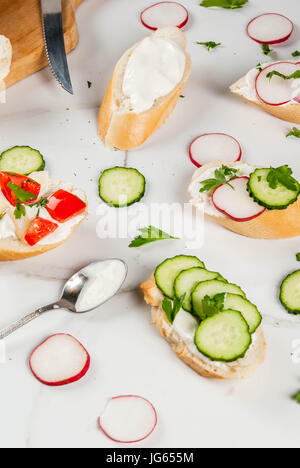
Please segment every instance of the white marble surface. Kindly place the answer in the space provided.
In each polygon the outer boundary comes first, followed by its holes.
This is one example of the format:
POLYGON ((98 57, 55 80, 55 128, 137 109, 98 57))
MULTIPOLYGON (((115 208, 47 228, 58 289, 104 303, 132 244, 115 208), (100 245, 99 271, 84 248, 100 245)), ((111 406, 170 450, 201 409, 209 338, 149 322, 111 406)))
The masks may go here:
MULTIPOLYGON (((300 338, 300 319, 291 317, 283 310, 277 298, 280 281, 289 272, 299 268, 294 256, 300 249, 299 240, 265 241, 245 239, 207 222, 205 246, 196 252, 209 266, 244 287, 249 297, 254 299, 264 314, 264 326, 268 343, 267 361, 249 381, 226 383, 202 379, 178 360, 151 324, 150 313, 137 289, 138 285, 165 256, 183 252, 183 242, 164 243, 138 250, 128 249, 129 240, 100 240, 95 233, 98 177, 102 169, 124 163, 126 154, 105 149, 97 136, 96 120, 98 108, 116 60, 127 47, 148 33, 138 21, 138 11, 152 0, 85 0, 77 12, 81 42, 69 59, 75 94, 72 98, 59 88, 47 69, 7 90, 7 104, 0 104, 1 125, 0 151, 17 144, 26 144, 39 148, 45 156, 52 175, 74 183, 88 191, 90 217, 65 246, 38 258, 0 265, 1 326, 57 298, 65 279, 78 268, 96 259, 119 256, 128 262, 130 272, 124 291, 108 304, 88 315, 74 316, 62 311, 56 311, 41 318, 7 339, 7 362, 0 365, 1 391, 0 447, 119 447, 97 430, 97 418, 109 397, 118 394, 142 394, 157 406, 159 417, 157 431, 139 447, 234 447, 269 446, 299 447, 300 408, 290 397, 300 389, 300 368, 291 359, 292 341, 300 338), (92 357, 91 369, 86 378, 72 386, 54 389, 43 386, 34 379, 28 368, 28 355, 45 337, 57 332, 72 333, 87 347, 92 357), (87 80, 94 84, 88 89, 87 80)), ((262 12, 273 11, 284 13, 296 22, 295 34, 285 45, 276 48, 278 58, 286 59, 300 44, 298 0, 250 0, 247 7, 234 11, 199 8, 199 0, 181 0, 191 10, 191 20, 186 32, 194 64, 192 77, 176 110, 165 127, 141 148, 128 155, 128 164, 141 170, 149 181, 145 202, 187 201, 186 187, 194 169, 187 158, 187 147, 192 138, 203 132, 216 131, 229 132, 241 141, 246 162, 262 164, 288 163, 300 178, 300 141, 284 138, 289 125, 243 103, 229 92, 226 87, 263 58, 259 47, 245 35, 247 20, 262 12), (194 42, 210 40, 221 41, 223 46, 210 54, 194 42)))

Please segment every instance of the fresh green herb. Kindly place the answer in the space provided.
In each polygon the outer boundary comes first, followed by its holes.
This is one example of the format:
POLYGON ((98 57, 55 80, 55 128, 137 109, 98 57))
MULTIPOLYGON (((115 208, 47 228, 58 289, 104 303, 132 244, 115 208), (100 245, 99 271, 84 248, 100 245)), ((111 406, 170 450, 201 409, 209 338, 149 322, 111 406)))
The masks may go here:
POLYGON ((260 72, 263 70, 261 65, 259 62, 256 67, 260 72))
POLYGON ((17 202, 16 205, 16 207, 14 211, 14 215, 16 219, 20 219, 22 216, 26 216, 26 209, 24 205, 23 205, 19 202, 17 202))
POLYGON ((300 404, 300 391, 298 392, 294 395, 293 395, 292 399, 296 401, 296 403, 300 404))
POLYGON ((219 7, 227 9, 234 9, 241 8, 246 4, 248 3, 248 0, 203 0, 200 6, 207 7, 205 8, 212 7, 219 7))
POLYGON ((300 130, 298 128, 294 127, 292 129, 286 136, 287 137, 293 136, 297 138, 300 138, 300 130))
POLYGON ((203 186, 200 190, 200 192, 204 192, 213 190, 221 185, 226 184, 230 186, 230 187, 234 189, 230 184, 229 181, 235 178, 239 170, 237 169, 230 168, 224 165, 223 164, 222 168, 215 170, 215 178, 208 179, 201 182, 203 186))
POLYGON ((88 88, 91 88, 92 86, 92 82, 88 81, 87 80, 88 88))
POLYGON ((165 312, 168 319, 170 323, 173 323, 175 319, 176 315, 177 315, 181 308, 186 295, 186 292, 184 295, 179 298, 181 299, 175 298, 173 302, 167 298, 164 298, 162 305, 162 307, 165 312))
POLYGON ((184 95, 180 95, 180 98, 185 98, 185 96, 184 95))
POLYGON ((300 56, 300 52, 298 50, 294 51, 291 55, 294 57, 296 57, 300 56))
POLYGON ((273 76, 277 76, 285 80, 295 79, 299 79, 300 77, 300 70, 295 71, 293 74, 289 75, 285 75, 275 70, 271 72, 269 72, 266 76, 266 77, 272 79, 273 76))
POLYGON ((197 42, 198 45, 202 45, 206 47, 209 52, 212 49, 214 49, 220 46, 221 44, 222 43, 217 43, 213 41, 210 41, 206 42, 197 42))
POLYGON ((41 198, 40 200, 34 203, 29 205, 31 208, 36 207, 38 208, 37 215, 38 217, 40 213, 40 210, 41 208, 46 206, 48 201, 48 198, 41 198))
POLYGON ((270 55, 272 51, 269 46, 268 44, 262 44, 262 51, 264 55, 268 56, 270 55))
POLYGON ((296 260, 299 261, 300 261, 300 252, 296 254, 296 260))
POLYGON ((15 194, 18 201, 22 203, 26 203, 27 201, 31 200, 36 197, 36 195, 18 186, 18 185, 11 182, 8 182, 7 187, 15 194))
POLYGON ((131 248, 140 247, 150 243, 162 240, 173 239, 178 239, 153 226, 149 225, 151 226, 139 229, 140 233, 142 234, 138 236, 130 243, 129 247, 131 248))
POLYGON ((207 295, 206 295, 202 301, 203 317, 207 318, 212 316, 221 311, 224 309, 224 304, 226 293, 220 293, 222 294, 218 294, 212 298, 207 295))
POLYGON ((289 165, 284 165, 277 168, 271 168, 267 177, 267 181, 271 189, 276 189, 280 183, 281 184, 289 190, 293 191, 297 191, 298 189, 298 184, 296 180, 292 177, 292 170, 287 166, 289 165))

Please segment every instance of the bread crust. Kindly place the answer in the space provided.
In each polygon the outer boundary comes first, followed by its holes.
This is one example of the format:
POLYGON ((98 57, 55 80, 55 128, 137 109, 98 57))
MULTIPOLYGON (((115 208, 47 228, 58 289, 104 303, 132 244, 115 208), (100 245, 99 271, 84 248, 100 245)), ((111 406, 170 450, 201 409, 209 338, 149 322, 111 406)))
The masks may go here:
POLYGON ((154 274, 148 280, 141 285, 146 303, 150 305, 152 309, 152 319, 154 324, 163 338, 167 340, 178 357, 187 365, 201 376, 205 377, 225 380, 244 379, 253 375, 258 366, 264 362, 266 351, 266 344, 264 334, 260 326, 256 332, 257 336, 254 344, 248 351, 245 357, 233 363, 228 364, 224 363, 220 366, 212 361, 208 362, 201 358, 201 354, 197 355, 192 353, 187 346, 173 329, 161 307, 162 296, 155 283, 154 274))
MULTIPOLYGON (((163 125, 176 106, 178 99, 182 93, 191 72, 191 61, 190 56, 186 53, 186 68, 183 78, 173 91, 166 96, 158 100, 151 109, 139 114, 131 112, 122 112, 118 110, 116 92, 117 94, 117 83, 122 72, 121 67, 126 59, 138 44, 136 44, 122 56, 115 68, 114 72, 101 106, 98 119, 98 131, 101 138, 104 142, 106 146, 123 150, 129 150, 141 145, 158 129, 163 125)), ((177 28, 169 27, 160 29, 153 34, 168 37, 168 34, 185 49, 185 38, 182 32, 177 28)))
MULTIPOLYGON (((267 239, 271 240, 289 238, 300 236, 300 197, 296 202, 288 207, 284 210, 267 210, 257 217, 249 221, 243 222, 238 222, 233 220, 228 217, 205 215, 209 218, 226 228, 236 233, 246 237, 260 239, 267 239)), ((192 181, 198 178, 205 171, 213 167, 219 167, 224 164, 230 167, 235 167, 238 163, 231 163, 218 161, 204 165, 195 172, 192 181)))
POLYGON ((253 101, 247 98, 238 92, 239 88, 239 83, 246 78, 242 78, 242 79, 230 86, 230 91, 242 98, 245 101, 255 105, 270 114, 282 120, 287 121, 293 123, 300 124, 300 104, 291 104, 284 106, 274 106, 263 103, 264 102, 253 101))

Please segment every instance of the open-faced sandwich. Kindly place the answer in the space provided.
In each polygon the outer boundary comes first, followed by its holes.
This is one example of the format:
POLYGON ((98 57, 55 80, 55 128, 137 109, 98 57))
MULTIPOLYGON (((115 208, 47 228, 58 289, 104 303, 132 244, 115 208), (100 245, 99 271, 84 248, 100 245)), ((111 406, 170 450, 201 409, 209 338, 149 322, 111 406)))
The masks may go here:
POLYGON ((300 61, 283 61, 259 65, 255 68, 250 70, 245 76, 231 86, 230 90, 244 99, 258 106, 269 113, 280 119, 296 123, 300 123, 300 61))
POLYGON ((99 117, 99 135, 107 146, 123 150, 129 150, 142 144, 164 123, 175 107, 190 74, 191 68, 191 58, 185 51, 186 43, 184 34, 176 27, 171 26, 158 29, 155 33, 136 44, 124 54, 117 64, 100 110, 99 117))
POLYGON ((146 303, 152 307, 152 319, 161 334, 170 344, 175 353, 189 366, 202 376, 223 379, 241 379, 250 376, 264 360, 266 347, 264 334, 260 326, 262 318, 256 306, 247 299, 245 293, 236 285, 228 282, 219 273, 207 270, 203 262, 192 256, 181 255, 166 260, 156 268, 154 275, 147 281, 141 285, 146 303))
POLYGON ((2 153, 0 162, 0 261, 17 260, 38 255, 57 247, 66 241, 71 235, 74 230, 85 218, 87 214, 87 198, 83 191, 61 181, 52 180, 44 169, 45 165, 42 155, 38 151, 28 147, 16 147, 2 153))
POLYGON ((0 35, 0 91, 1 91, 5 88, 5 84, 4 81, 8 74, 9 75, 12 58, 12 47, 9 39, 3 35, 0 35))
POLYGON ((218 162, 213 162, 200 167, 194 174, 188 190, 191 197, 191 203, 197 208, 203 210, 206 215, 228 229, 244 236, 253 238, 276 239, 295 237, 300 235, 300 203, 299 199, 300 185, 298 181, 293 178, 291 169, 286 165, 275 168, 256 168, 243 162, 228 163, 218 162))

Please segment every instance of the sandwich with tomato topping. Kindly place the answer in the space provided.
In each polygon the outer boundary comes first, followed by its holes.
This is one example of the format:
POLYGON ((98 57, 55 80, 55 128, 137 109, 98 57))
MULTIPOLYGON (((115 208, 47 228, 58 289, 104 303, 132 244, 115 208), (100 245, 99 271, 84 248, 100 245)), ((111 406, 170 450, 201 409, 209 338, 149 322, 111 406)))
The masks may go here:
POLYGON ((56 248, 65 242, 86 217, 87 213, 87 197, 83 191, 61 181, 55 181, 50 178, 47 171, 42 170, 26 175, 10 172, 0 171, 0 261, 17 260, 35 256, 56 248))

